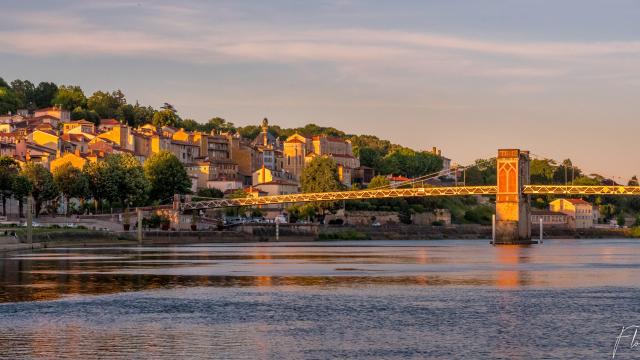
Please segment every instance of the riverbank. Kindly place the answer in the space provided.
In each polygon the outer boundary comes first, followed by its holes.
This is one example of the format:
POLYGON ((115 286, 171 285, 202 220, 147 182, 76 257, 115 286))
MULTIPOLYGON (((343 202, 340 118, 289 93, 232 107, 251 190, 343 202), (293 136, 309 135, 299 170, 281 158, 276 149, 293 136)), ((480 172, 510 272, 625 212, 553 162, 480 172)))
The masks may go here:
MULTIPOLYGON (((277 239, 275 225, 244 225, 233 230, 223 231, 143 231, 143 241, 139 242, 135 231, 123 232, 68 228, 42 228, 34 229, 32 244, 26 243, 26 233, 24 229, 5 230, 9 234, 15 232, 17 236, 0 236, 0 252, 59 247, 69 247, 157 245, 174 245, 204 243, 240 243, 263 242, 308 242, 320 240, 424 240, 471 239, 487 240, 491 238, 491 227, 478 225, 434 226, 399 225, 376 227, 354 226, 325 226, 321 225, 289 226, 280 226, 277 239)), ((633 237, 631 229, 602 229, 598 228, 573 230, 549 228, 544 230, 544 239, 597 239, 633 237)), ((532 230, 532 238, 538 238, 538 228, 532 230)))

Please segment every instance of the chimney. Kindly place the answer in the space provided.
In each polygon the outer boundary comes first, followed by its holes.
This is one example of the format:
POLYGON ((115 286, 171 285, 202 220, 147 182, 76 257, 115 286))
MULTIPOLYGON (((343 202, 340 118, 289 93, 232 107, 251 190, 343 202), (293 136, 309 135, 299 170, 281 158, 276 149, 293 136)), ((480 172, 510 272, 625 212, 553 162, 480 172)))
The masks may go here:
POLYGON ((441 149, 438 149, 438 153, 437 154, 438 156, 442 156, 442 154, 441 149))
POLYGON ((433 146, 432 148, 432 152, 433 154, 437 154, 437 147, 433 146))

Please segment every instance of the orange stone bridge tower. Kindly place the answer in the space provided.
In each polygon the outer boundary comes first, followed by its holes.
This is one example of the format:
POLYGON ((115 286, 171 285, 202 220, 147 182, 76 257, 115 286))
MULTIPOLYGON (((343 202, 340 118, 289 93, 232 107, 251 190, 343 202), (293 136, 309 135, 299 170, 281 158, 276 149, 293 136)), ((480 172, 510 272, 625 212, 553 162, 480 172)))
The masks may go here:
POLYGON ((523 194, 522 189, 524 185, 528 185, 530 181, 529 165, 530 163, 529 152, 516 149, 499 149, 497 160, 497 184, 495 238, 495 244, 532 244, 531 237, 530 210, 530 200, 528 195, 523 194))

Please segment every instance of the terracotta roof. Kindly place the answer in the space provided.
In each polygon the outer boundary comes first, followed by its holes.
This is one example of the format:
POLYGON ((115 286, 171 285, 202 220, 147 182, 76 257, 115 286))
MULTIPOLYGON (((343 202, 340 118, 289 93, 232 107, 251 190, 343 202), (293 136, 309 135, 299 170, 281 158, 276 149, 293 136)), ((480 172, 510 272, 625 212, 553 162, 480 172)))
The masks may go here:
POLYGON ((48 111, 54 110, 59 111, 62 109, 55 107, 45 107, 47 108, 36 109, 35 112, 48 111))
POLYGON ((290 140, 286 140, 285 143, 304 143, 304 142, 296 138, 294 138, 290 140))
POLYGON ((48 115, 36 116, 38 117, 29 118, 27 121, 30 123, 40 121, 44 119, 54 119, 59 121, 60 119, 57 117, 50 115, 46 114, 48 115))
POLYGON ((35 129, 42 130, 53 130, 53 126, 51 124, 45 123, 41 123, 36 126, 35 129))
POLYGON ((80 134, 64 134, 60 137, 65 141, 82 142, 86 142, 86 137, 80 134))
POLYGON ((84 119, 81 119, 79 120, 68 122, 70 124, 84 124, 93 125, 95 124, 91 122, 84 119))
POLYGON ((253 186, 270 185, 283 185, 294 186, 298 186, 298 184, 282 180, 273 180, 273 181, 262 183, 253 186))
POLYGON ((50 148, 42 146, 32 143, 28 143, 26 144, 28 149, 33 149, 39 151, 46 152, 51 154, 55 154, 56 152, 57 151, 50 148))
POLYGON ((52 135, 57 136, 52 130, 46 129, 40 128, 42 129, 37 128, 33 131, 38 131, 52 135))
POLYGON ((392 176, 387 178, 389 179, 387 180, 392 181, 402 181, 402 182, 406 181, 410 181, 411 179, 408 178, 403 176, 392 176))
POLYGON ((252 193, 267 194, 267 192, 256 188, 252 186, 248 186, 243 189, 244 192, 248 193, 252 193))
POLYGON ((124 153, 129 153, 135 155, 135 152, 131 150, 125 148, 119 147, 114 147, 113 150, 116 151, 124 153))
POLYGON ((121 125, 123 124, 119 121, 111 118, 112 119, 101 119, 100 121, 100 125, 108 125, 110 126, 121 125))

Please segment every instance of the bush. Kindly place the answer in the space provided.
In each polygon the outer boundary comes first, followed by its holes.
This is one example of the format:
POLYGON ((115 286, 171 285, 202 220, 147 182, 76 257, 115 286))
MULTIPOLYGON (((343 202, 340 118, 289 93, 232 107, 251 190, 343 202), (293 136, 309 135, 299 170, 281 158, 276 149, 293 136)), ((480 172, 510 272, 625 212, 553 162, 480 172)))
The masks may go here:
POLYGON ((640 238, 640 227, 633 227, 630 232, 630 235, 635 238, 640 238))
POLYGON ((432 226, 441 226, 445 225, 444 221, 440 220, 437 220, 432 222, 432 226))
POLYGON ((464 217, 465 220, 471 223, 486 225, 490 225, 491 223, 493 213, 493 209, 487 206, 478 206, 473 208, 466 211, 464 217))
POLYGON ((157 214, 152 214, 150 218, 149 219, 145 218, 143 220, 143 227, 145 226, 149 228, 159 228, 163 223, 168 225, 171 221, 167 218, 163 216, 161 216, 157 214))

